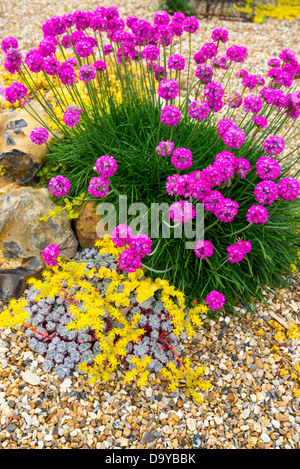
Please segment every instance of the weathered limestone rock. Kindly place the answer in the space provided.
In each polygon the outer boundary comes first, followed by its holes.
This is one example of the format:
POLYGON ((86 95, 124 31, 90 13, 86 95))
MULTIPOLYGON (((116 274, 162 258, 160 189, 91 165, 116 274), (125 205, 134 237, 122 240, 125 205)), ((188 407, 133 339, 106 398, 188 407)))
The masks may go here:
MULTIPOLYGON (((26 107, 18 112, 14 111, 8 111, 3 114, 0 120, 0 163, 16 183, 23 184, 31 180, 44 163, 44 157, 49 151, 46 144, 41 145, 37 145, 32 142, 29 137, 31 130, 35 127, 42 126, 27 112, 26 107)), ((43 114, 42 107, 37 103, 30 104, 41 117, 43 114)))
POLYGON ((49 210, 53 210, 57 206, 52 202, 48 189, 34 189, 26 186, 9 191, 0 197, 0 299, 5 300, 14 297, 18 297, 26 287, 26 280, 31 276, 39 276, 45 267, 42 257, 43 249, 50 244, 58 244, 61 248, 60 255, 71 258, 76 254, 78 242, 64 211, 55 218, 51 218, 46 222, 38 220, 47 215, 49 210))
POLYGON ((13 189, 16 189, 21 187, 21 185, 17 184, 11 177, 5 174, 0 176, 0 196, 13 189))
POLYGON ((90 248, 94 247, 95 243, 99 238, 96 231, 97 229, 97 225, 101 218, 101 215, 97 215, 95 206, 92 201, 88 201, 86 205, 78 209, 79 213, 79 217, 74 221, 74 230, 78 240, 81 248, 90 248))

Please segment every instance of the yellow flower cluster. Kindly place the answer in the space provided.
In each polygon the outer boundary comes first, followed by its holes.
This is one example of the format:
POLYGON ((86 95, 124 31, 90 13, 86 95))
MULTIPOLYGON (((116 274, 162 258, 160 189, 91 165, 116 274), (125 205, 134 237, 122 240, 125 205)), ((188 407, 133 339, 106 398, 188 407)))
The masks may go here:
MULTIPOLYGON (((38 292, 35 299, 38 301, 48 296, 52 297, 63 296, 69 300, 69 310, 72 320, 66 327, 77 331, 83 329, 92 329, 99 343, 100 353, 96 356, 92 365, 81 364, 81 369, 90 375, 90 384, 100 380, 108 381, 111 373, 116 371, 123 360, 127 355, 127 344, 132 343, 138 343, 145 333, 144 329, 137 326, 141 316, 137 313, 127 316, 132 307, 130 300, 132 292, 136 293, 138 302, 144 302, 154 295, 160 298, 166 309, 174 326, 174 334, 179 335, 186 332, 189 336, 193 336, 202 323, 199 317, 207 312, 207 306, 198 304, 189 310, 186 306, 184 294, 171 286, 167 280, 146 278, 142 269, 127 275, 122 274, 103 266, 96 270, 87 262, 78 263, 74 262, 61 262, 59 265, 43 272, 42 279, 31 278, 28 283, 38 292), (105 295, 101 295, 95 285, 98 279, 109 279, 105 295), (109 330, 105 330, 104 315, 108 314, 113 326, 109 330)), ((195 400, 199 401, 201 395, 194 389, 205 390, 210 386, 208 382, 198 380, 204 372, 204 366, 193 369, 190 360, 186 359, 183 364, 175 350, 173 350, 179 365, 170 364, 163 371, 164 375, 170 380, 170 389, 175 389, 183 379, 195 400)), ((9 306, 0 316, 0 327, 11 327, 23 323, 28 318, 28 314, 25 310, 27 299, 12 300, 9 306)), ((142 359, 135 357, 131 358, 131 369, 124 374, 124 384, 134 381, 141 387, 147 383, 150 374, 147 368, 152 359, 149 355, 142 359)), ((116 247, 110 237, 106 236, 103 240, 99 240, 96 244, 100 253, 110 254, 117 259, 126 247, 116 247)))
POLYGON ((285 19, 290 20, 294 18, 300 18, 300 5, 299 0, 277 0, 276 5, 270 3, 268 4, 264 4, 260 3, 254 7, 253 0, 246 0, 246 3, 244 7, 237 7, 235 4, 235 10, 240 11, 248 15, 254 15, 254 22, 260 23, 264 21, 266 17, 270 17, 280 19, 280 20, 285 19))
POLYGON ((211 383, 208 382, 200 378, 205 372, 205 366, 201 365, 194 369, 192 368, 192 364, 190 358, 186 358, 183 363, 183 367, 179 368, 173 363, 169 363, 166 367, 162 368, 161 373, 169 382, 168 388, 171 392, 178 388, 180 384, 180 382, 184 382, 191 395, 196 402, 200 403, 202 399, 199 391, 206 391, 211 387, 211 383))

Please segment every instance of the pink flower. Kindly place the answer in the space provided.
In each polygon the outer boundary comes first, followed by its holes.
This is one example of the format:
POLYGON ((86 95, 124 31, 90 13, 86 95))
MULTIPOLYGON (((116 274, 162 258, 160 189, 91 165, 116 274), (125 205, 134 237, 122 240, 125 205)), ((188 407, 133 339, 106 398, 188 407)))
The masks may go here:
POLYGON ((207 257, 211 257, 213 253, 213 246, 211 242, 209 241, 199 240, 196 245, 196 247, 194 251, 197 257, 201 258, 199 259, 204 259, 207 257))
POLYGON ((247 221, 253 223, 257 224, 258 223, 266 223, 267 220, 269 215, 267 209, 261 205, 257 205, 250 207, 246 215, 247 221))
POLYGON ((115 245, 119 247, 122 247, 129 244, 132 237, 132 232, 131 228, 127 225, 123 224, 119 224, 111 233, 111 238, 115 245))
POLYGON ((189 220, 194 218, 196 214, 195 210, 193 208, 192 204, 186 201, 181 201, 173 203, 170 207, 170 217, 174 222, 175 223, 184 223, 189 221, 189 220))
POLYGON ((211 310, 216 310, 220 309, 224 306, 225 302, 225 298, 224 295, 215 290, 212 290, 207 296, 205 300, 211 310))
POLYGON ((48 245, 43 251, 42 256, 45 263, 50 266, 58 266, 59 264, 57 258, 58 258, 60 249, 58 245, 54 244, 50 244, 52 245, 48 245))
POLYGON ((62 176, 58 175, 59 176, 53 177, 49 180, 49 189, 52 194, 57 197, 60 197, 65 195, 69 192, 70 188, 70 183, 68 179, 62 176))

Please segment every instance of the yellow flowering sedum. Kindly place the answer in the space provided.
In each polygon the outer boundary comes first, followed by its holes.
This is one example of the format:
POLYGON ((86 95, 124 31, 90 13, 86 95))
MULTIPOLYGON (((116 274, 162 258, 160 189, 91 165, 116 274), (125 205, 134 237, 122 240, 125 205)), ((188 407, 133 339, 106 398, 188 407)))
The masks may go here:
MULTIPOLYGON (((57 266, 43 272, 42 279, 31 278, 29 283, 37 293, 35 298, 36 302, 44 298, 62 296, 69 299, 69 310, 72 320, 64 327, 77 331, 87 329, 92 329, 99 344, 100 353, 94 357, 93 365, 81 364, 80 369, 89 374, 90 384, 100 380, 108 381, 111 373, 117 370, 128 354, 127 349, 128 343, 137 344, 146 332, 144 328, 139 328, 138 323, 141 318, 139 313, 133 313, 127 316, 132 307, 130 299, 132 293, 136 293, 138 304, 146 301, 155 295, 163 304, 174 326, 173 333, 178 337, 185 331, 190 338, 202 324, 200 316, 208 311, 205 305, 197 305, 188 311, 183 293, 177 290, 166 280, 146 278, 142 269, 126 275, 102 266, 97 270, 87 262, 62 262, 57 266), (100 294, 97 288, 97 279, 109 279, 104 295, 100 294), (108 314, 113 322, 111 330, 105 330, 104 316, 108 314)), ((176 363, 170 363, 162 371, 165 377, 170 380, 170 389, 175 389, 183 379, 196 402, 200 399, 199 390, 205 390, 209 388, 210 384, 199 379, 204 372, 204 366, 193 369, 190 359, 185 359, 183 363, 174 348, 173 350, 176 363)), ((147 366, 151 363, 152 357, 147 355, 143 358, 139 358, 133 355, 130 359, 130 369, 124 373, 124 383, 136 382, 141 387, 148 383, 150 376, 147 366)), ((28 314, 25 309, 28 301, 24 298, 20 300, 12 300, 9 306, 0 316, 0 327, 12 327, 24 323, 28 318, 28 314)), ((96 243, 100 253, 112 255, 116 259, 126 247, 118 248, 108 236, 96 243)))

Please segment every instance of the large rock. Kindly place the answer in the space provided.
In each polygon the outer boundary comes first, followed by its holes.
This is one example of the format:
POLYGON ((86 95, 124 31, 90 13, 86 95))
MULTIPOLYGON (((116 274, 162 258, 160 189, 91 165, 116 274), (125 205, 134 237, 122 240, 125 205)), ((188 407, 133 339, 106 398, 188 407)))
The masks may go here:
POLYGON ((0 299, 5 301, 13 297, 18 297, 26 287, 26 280, 32 276, 38 277, 46 266, 43 261, 42 256, 43 249, 50 244, 58 244, 61 249, 60 254, 69 258, 73 257, 77 251, 78 242, 72 230, 65 210, 55 218, 51 218, 46 222, 38 220, 48 214, 49 210, 54 210, 56 206, 52 201, 48 189, 34 189, 26 186, 9 191, 0 197, 0 299))
POLYGON ((89 201, 83 206, 78 209, 79 214, 78 218, 74 222, 74 230, 80 246, 82 248, 90 248, 94 247, 96 241, 99 240, 99 236, 97 234, 97 225, 101 218, 101 215, 97 215, 95 206, 93 202, 89 201))
MULTIPOLYGON (((12 110, 4 113, 0 122, 0 163, 15 182, 22 184, 26 183, 32 179, 44 163, 44 157, 49 151, 46 144, 40 145, 36 145, 30 140, 29 136, 33 128, 42 126, 39 122, 28 113, 26 107, 18 112, 12 110)), ((31 105, 44 120, 42 107, 37 103, 32 102, 31 105)))

